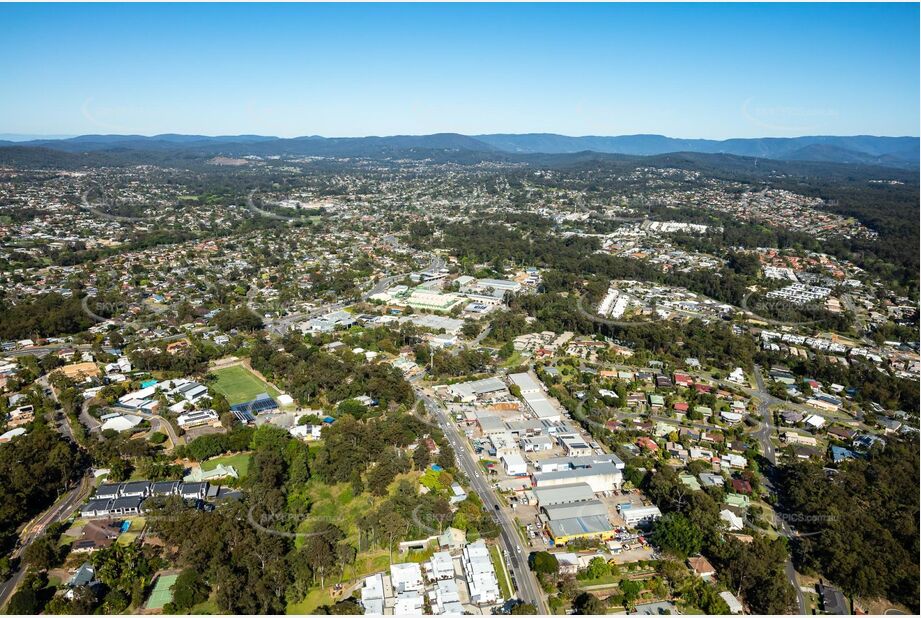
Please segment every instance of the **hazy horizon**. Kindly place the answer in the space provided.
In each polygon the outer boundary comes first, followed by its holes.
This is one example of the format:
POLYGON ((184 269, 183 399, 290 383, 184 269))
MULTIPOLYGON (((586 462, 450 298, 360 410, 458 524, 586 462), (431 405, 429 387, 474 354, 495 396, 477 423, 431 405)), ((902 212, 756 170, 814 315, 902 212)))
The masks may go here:
MULTIPOLYGON (((0 140, 14 142, 24 142, 42 140, 65 140, 93 135, 108 136, 138 136, 144 138, 152 138, 168 135, 197 136, 205 138, 215 138, 253 136, 282 139, 293 139, 311 137, 329 139, 356 139, 378 137, 420 136, 456 133, 448 131, 435 131, 431 133, 402 134, 332 135, 322 135, 318 134, 282 136, 246 132, 223 134, 183 133, 173 131, 149 134, 135 133, 90 133, 63 135, 22 134, 14 133, 0 133, 0 140)), ((841 137, 910 138, 921 138, 917 135, 843 134, 839 135, 823 134, 783 135, 717 138, 677 136, 658 133, 638 133, 610 135, 573 135, 550 131, 519 133, 501 131, 493 133, 480 133, 476 134, 460 133, 456 134, 474 138, 485 135, 556 135, 569 138, 598 138, 631 137, 650 135, 658 136, 679 140, 693 140, 726 141, 738 139, 754 140, 759 139, 793 139, 813 137, 841 137)))

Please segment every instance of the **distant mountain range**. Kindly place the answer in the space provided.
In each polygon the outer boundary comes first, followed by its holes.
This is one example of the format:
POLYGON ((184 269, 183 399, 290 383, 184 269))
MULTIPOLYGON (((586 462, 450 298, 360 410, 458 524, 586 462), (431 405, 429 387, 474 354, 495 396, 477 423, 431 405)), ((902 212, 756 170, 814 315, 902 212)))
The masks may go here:
POLYGON ((556 155, 582 153, 596 153, 645 156, 678 153, 724 154, 787 161, 805 161, 882 166, 915 170, 919 165, 919 137, 839 136, 809 136, 789 138, 763 138, 716 140, 671 138, 659 135, 592 136, 573 137, 554 134, 494 134, 470 136, 453 133, 442 133, 433 135, 341 138, 314 136, 287 138, 254 135, 212 136, 166 134, 153 136, 129 135, 85 135, 71 138, 0 141, 0 147, 41 148, 70 153, 143 151, 148 152, 180 152, 192 155, 286 155, 356 157, 398 156, 402 153, 439 152, 468 156, 478 152, 486 159, 516 158, 523 155, 556 155))
POLYGON ((716 140, 671 138, 659 135, 637 135, 606 137, 595 136, 571 137, 553 134, 536 134, 510 135, 494 134, 474 137, 505 152, 529 153, 570 153, 588 151, 617 154, 644 155, 655 155, 678 152, 726 154, 781 160, 803 160, 827 162, 869 164, 899 167, 917 166, 919 162, 919 137, 835 136, 810 136, 790 138, 763 138, 716 140))

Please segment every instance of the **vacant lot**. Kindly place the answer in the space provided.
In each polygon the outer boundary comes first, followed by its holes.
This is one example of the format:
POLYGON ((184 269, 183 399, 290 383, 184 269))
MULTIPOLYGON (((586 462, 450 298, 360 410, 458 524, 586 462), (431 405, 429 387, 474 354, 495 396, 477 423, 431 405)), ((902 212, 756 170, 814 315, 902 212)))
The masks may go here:
POLYGON ((214 370, 212 373, 218 378, 212 385, 214 389, 224 395, 231 405, 246 402, 251 400, 261 393, 267 393, 273 397, 279 396, 279 391, 271 385, 261 380, 253 373, 241 365, 235 365, 226 368, 214 370))

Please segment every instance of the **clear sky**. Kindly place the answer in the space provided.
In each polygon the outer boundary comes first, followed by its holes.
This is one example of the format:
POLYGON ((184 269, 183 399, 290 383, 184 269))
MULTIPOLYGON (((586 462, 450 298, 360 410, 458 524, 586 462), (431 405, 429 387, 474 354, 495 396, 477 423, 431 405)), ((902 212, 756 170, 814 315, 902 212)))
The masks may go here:
POLYGON ((614 5, 482 4, 460 5, 6 5, 0 5, 0 132, 33 134, 162 133, 358 136, 433 133, 556 132, 570 135, 656 133, 677 137, 715 138, 823 134, 919 135, 919 9, 917 4, 614 5))

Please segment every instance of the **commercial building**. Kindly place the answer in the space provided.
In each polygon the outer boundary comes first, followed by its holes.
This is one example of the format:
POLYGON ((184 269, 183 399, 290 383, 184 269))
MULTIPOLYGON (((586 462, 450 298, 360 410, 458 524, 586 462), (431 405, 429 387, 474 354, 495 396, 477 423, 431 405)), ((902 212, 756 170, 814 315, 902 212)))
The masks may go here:
POLYGON ((520 389, 522 398, 531 414, 538 419, 557 423, 562 420, 562 413, 548 398, 543 386, 528 373, 524 372, 509 375, 509 381, 520 389))
POLYGON ((615 536, 615 531, 609 519, 607 507, 595 497, 591 487, 584 483, 543 488, 534 489, 545 526, 557 545, 563 545, 575 539, 595 538, 601 540, 609 540, 615 536))
POLYGON ((549 505, 555 505, 574 504, 595 499, 594 493, 589 485, 585 483, 574 483, 576 484, 541 487, 534 489, 534 494, 540 506, 549 505))
POLYGON ((464 300, 461 296, 451 293, 443 293, 419 287, 414 289, 404 300, 405 304, 415 309, 434 311, 441 311, 445 312, 449 311, 464 300))
POLYGON ((501 455, 501 458, 507 475, 512 476, 525 476, 528 474, 526 461, 521 456, 518 452, 501 455))
POLYGON ((561 445, 568 456, 573 457, 590 456, 592 453, 592 449, 588 443, 578 434, 562 434, 557 436, 557 440, 561 445))
POLYGON ((631 506, 630 508, 620 508, 620 514, 623 519, 626 526, 631 527, 642 527, 650 524, 661 517, 661 512, 657 506, 643 506, 635 507, 631 506))
POLYGON ((623 479, 623 475, 613 462, 601 462, 588 467, 583 467, 544 472, 538 472, 534 474, 534 483, 536 488, 541 488, 582 483, 588 484, 594 493, 598 493, 620 489, 623 479))
POLYGON ((561 457, 545 459, 536 464, 539 471, 546 472, 579 468, 588 468, 603 463, 610 463, 614 465, 616 469, 623 471, 625 467, 624 463, 616 454, 596 454, 586 456, 574 457, 561 457))
POLYGON ((507 386, 498 378, 493 377, 479 380, 455 384, 448 386, 447 391, 451 398, 459 398, 461 402, 468 403, 487 398, 491 398, 506 397, 510 396, 507 386))
POLYGON ((574 540, 592 538, 607 541, 615 538, 616 532, 606 514, 602 515, 586 515, 577 517, 558 519, 550 519, 547 523, 547 528, 556 545, 564 545, 574 540))

